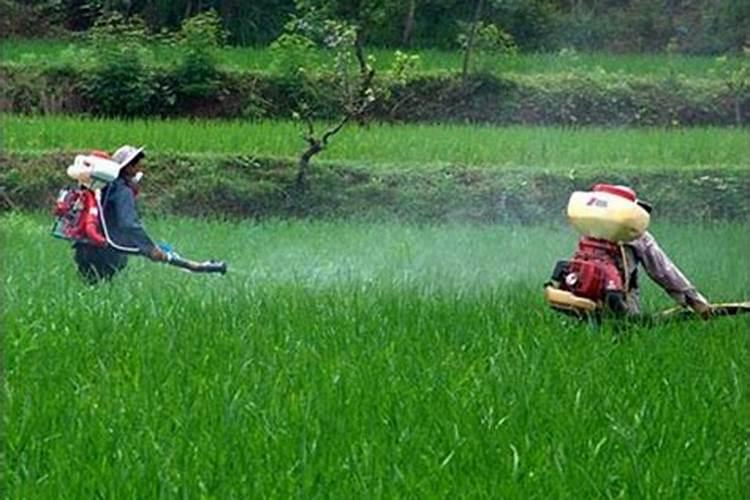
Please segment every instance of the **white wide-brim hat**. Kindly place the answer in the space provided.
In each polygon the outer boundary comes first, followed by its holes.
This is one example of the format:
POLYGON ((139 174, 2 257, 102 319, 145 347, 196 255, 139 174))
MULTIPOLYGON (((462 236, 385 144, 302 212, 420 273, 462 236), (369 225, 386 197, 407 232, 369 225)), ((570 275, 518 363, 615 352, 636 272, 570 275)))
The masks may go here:
POLYGON ((120 169, 124 168, 130 164, 135 160, 144 154, 144 147, 137 147, 130 145, 124 145, 115 151, 111 159, 116 162, 120 165, 120 169))

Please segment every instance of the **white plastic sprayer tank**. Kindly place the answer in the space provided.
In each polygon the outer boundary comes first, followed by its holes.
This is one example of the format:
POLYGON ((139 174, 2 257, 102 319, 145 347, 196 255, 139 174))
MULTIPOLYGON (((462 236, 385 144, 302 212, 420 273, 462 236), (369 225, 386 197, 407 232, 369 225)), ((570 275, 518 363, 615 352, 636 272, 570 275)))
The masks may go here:
POLYGON ((593 191, 577 191, 572 194, 569 200, 567 210, 568 219, 575 229, 584 236, 616 242, 624 242, 631 241, 641 236, 646 230, 650 221, 650 214, 636 202, 635 195, 630 189, 612 185, 612 190, 600 190, 596 185, 593 191))
POLYGON ((76 180, 81 184, 88 186, 95 180, 103 182, 110 182, 117 178, 121 169, 120 165, 116 162, 98 155, 93 154, 89 155, 76 155, 73 165, 68 166, 67 175, 76 180))

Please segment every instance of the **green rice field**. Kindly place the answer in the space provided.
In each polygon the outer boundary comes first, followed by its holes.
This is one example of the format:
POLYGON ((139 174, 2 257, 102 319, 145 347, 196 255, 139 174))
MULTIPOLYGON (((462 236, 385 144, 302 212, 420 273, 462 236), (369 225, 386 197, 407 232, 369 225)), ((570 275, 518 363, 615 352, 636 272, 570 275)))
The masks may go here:
MULTIPOLYGON (((540 290, 556 259, 570 255, 577 237, 570 229, 547 226, 422 226, 320 222, 219 222, 166 218, 147 221, 150 232, 192 258, 227 258, 231 270, 225 277, 193 275, 137 258, 111 284, 91 289, 77 278, 67 243, 49 237, 50 220, 43 215, 8 213, 2 216, 4 375, 3 384, 4 498, 393 498, 397 497, 440 498, 747 498, 749 412, 747 318, 661 323, 654 327, 603 325, 598 328, 564 318, 546 308, 540 290)), ((748 224, 683 225, 656 223, 652 233, 701 291, 714 301, 739 300, 749 290, 748 224)), ((645 307, 650 313, 671 306, 670 299, 645 278, 645 307)))
MULTIPOLYGON (((489 126, 404 124, 400 125, 373 124, 365 128, 350 126, 331 139, 330 147, 319 157, 326 160, 356 162, 367 165, 437 166, 451 164, 503 167, 525 167, 561 170, 599 171, 611 168, 626 170, 694 169, 698 168, 745 169, 750 165, 750 146, 747 129, 737 128, 642 129, 525 127, 498 128, 489 126)), ((33 117, 5 115, 2 145, 7 151, 84 150, 95 148, 113 150, 124 142, 144 144, 154 153, 214 153, 280 157, 297 157, 306 146, 297 123, 273 121, 108 120, 74 117, 33 117)))
MULTIPOLYGON (((290 220, 207 220, 148 214, 148 233, 192 259, 226 259, 230 270, 226 276, 193 275, 137 256, 113 282, 90 288, 78 277, 69 244, 50 237, 51 218, 42 213, 10 211, 0 214, 2 253, 3 408, 0 491, 1 498, 690 498, 747 499, 750 420, 748 317, 642 323, 582 323, 549 310, 541 293, 555 262, 572 254, 577 236, 566 226, 544 225, 413 225, 395 222, 290 220)), ((374 169, 433 169, 453 165, 612 178, 664 172, 669 176, 737 173, 740 187, 750 166, 748 128, 622 128, 498 127, 469 125, 373 124, 365 128, 348 125, 314 161, 374 169)), ((306 146, 297 123, 287 121, 127 120, 1 114, 3 167, 12 172, 21 153, 29 166, 37 154, 65 156, 92 149, 114 150, 124 143, 145 145, 155 163, 165 156, 189 155, 192 162, 220 155, 289 159, 299 156, 306 146)), ((700 291, 714 302, 750 300, 750 226, 747 221, 679 223, 654 217, 651 230, 659 242, 700 291)), ((490 62, 493 71, 523 73, 575 72, 713 78, 723 66, 713 58, 657 55, 537 54, 490 62)), ((2 63, 65 62, 76 55, 66 42, 2 41, 2 63)), ((232 70, 269 70, 272 56, 268 49, 228 48, 220 52, 221 65, 232 70)), ((422 72, 460 69, 459 53, 420 50, 422 72)), ((652 315, 675 304, 643 274, 644 311, 652 315)), ((153 46, 158 62, 172 62, 178 55, 167 47, 153 46)), ((376 49, 380 69, 387 68, 394 54, 376 49)), ((695 203, 721 203, 724 193, 695 203)))
MULTIPOLYGON (((576 72, 588 74, 601 71, 638 76, 654 76, 665 77, 678 74, 693 78, 717 78, 725 71, 738 68, 742 63, 741 57, 730 57, 724 62, 718 61, 716 57, 704 56, 649 54, 616 54, 563 52, 559 53, 522 54, 516 57, 502 57, 482 60, 482 68, 499 73, 534 74, 576 72)), ((7 63, 24 63, 75 62, 77 58, 75 47, 81 47, 81 43, 47 40, 5 40, 0 43, 1 60, 7 63)), ((274 53, 267 48, 243 47, 226 47, 219 52, 218 57, 221 65, 228 69, 266 71, 273 68, 274 53)), ((462 64, 462 54, 457 51, 444 51, 431 49, 410 51, 420 56, 419 70, 425 72, 460 71, 462 64)), ((369 53, 376 57, 376 69, 387 70, 393 63, 395 51, 386 49, 371 49, 369 53)), ((153 44, 154 61, 165 63, 178 59, 177 51, 167 45, 153 44)))

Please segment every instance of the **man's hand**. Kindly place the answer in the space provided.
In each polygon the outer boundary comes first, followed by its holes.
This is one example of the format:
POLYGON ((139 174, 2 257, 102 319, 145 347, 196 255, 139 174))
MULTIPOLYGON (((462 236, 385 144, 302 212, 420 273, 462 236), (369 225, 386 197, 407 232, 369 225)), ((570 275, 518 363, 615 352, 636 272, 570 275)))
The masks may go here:
POLYGON ((690 305, 694 312, 701 316, 701 318, 705 320, 710 319, 713 313, 711 305, 704 302, 695 302, 690 305))
POLYGON ((165 262, 168 260, 168 256, 162 249, 157 246, 154 246, 147 256, 151 260, 159 262, 165 262))

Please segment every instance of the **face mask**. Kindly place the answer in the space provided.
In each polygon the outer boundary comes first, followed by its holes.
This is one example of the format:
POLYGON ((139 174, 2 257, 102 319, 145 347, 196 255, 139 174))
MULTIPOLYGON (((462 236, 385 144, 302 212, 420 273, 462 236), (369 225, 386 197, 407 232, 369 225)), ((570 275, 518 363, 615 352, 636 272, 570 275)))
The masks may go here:
POLYGON ((137 185, 142 179, 144 177, 144 173, 139 171, 133 176, 131 181, 132 183, 137 185))

